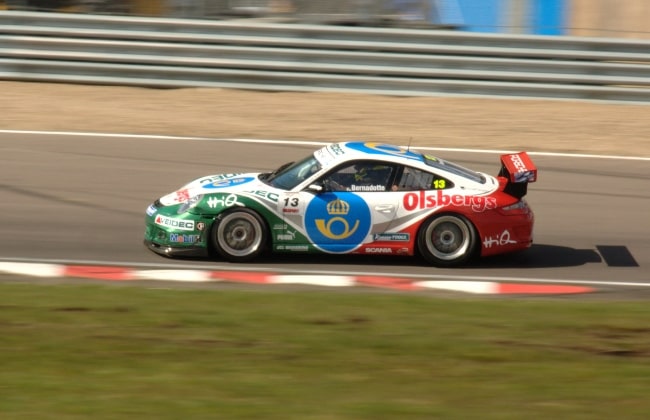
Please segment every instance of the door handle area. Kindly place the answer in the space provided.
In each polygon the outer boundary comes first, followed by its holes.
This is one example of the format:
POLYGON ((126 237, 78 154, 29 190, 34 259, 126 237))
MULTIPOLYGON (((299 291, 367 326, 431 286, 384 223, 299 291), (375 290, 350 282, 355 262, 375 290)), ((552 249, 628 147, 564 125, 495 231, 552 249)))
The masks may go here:
POLYGON ((394 211, 395 209, 395 205, 389 204, 380 204, 382 205, 377 205, 373 208, 378 212, 383 213, 390 213, 394 211))

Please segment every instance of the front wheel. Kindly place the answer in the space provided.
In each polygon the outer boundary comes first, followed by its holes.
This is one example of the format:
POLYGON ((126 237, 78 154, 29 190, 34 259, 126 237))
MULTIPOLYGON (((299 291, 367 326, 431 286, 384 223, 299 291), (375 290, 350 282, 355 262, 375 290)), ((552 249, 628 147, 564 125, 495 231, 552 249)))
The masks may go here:
POLYGON ((418 235, 418 248, 423 257, 430 263, 434 265, 446 267, 459 265, 469 260, 472 256, 474 252, 476 243, 476 232, 473 226, 465 217, 458 215, 445 214, 445 215, 436 216, 426 221, 422 226, 418 235))
POLYGON ((211 233, 211 240, 214 248, 220 256, 229 261, 234 262, 242 262, 249 261, 255 258, 263 252, 266 239, 268 234, 265 222, 256 212, 248 209, 242 208, 225 213, 219 216, 213 226, 211 233))

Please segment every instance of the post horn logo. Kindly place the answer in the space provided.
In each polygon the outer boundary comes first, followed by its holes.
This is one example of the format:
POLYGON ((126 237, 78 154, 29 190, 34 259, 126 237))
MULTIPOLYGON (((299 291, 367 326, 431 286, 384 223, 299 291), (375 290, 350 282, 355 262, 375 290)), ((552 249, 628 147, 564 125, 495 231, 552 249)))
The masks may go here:
POLYGON ((350 210, 350 205, 346 202, 340 199, 337 199, 327 204, 326 208, 327 212, 331 217, 327 222, 323 219, 316 219, 315 222, 317 228, 321 234, 330 239, 337 240, 346 239, 355 233, 359 226, 359 220, 356 220, 353 227, 351 228, 349 223, 345 218, 348 214, 350 210), (335 233, 332 228, 339 227, 340 229, 339 223, 344 230, 340 233, 335 233))

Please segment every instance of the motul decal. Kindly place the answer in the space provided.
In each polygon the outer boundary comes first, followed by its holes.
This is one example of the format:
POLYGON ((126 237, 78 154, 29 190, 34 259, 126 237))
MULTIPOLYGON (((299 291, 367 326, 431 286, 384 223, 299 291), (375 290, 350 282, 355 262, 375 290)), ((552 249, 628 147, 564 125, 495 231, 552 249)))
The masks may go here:
POLYGON ((445 194, 441 189, 433 192, 421 190, 423 191, 406 193, 403 198, 403 206, 405 210, 410 211, 418 209, 423 209, 448 206, 450 205, 457 206, 464 206, 469 207, 475 212, 481 212, 493 209, 497 207, 496 198, 492 197, 476 196, 467 196, 456 194, 445 194))

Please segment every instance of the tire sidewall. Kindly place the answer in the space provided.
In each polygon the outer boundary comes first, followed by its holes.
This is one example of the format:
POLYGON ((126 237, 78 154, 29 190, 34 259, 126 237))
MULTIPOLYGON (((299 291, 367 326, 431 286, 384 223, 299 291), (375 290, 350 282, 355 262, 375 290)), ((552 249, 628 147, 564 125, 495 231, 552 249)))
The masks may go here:
POLYGON ((255 211, 247 208, 237 208, 219 214, 212 225, 210 235, 210 243, 211 247, 217 255, 226 260, 232 262, 246 262, 254 259, 264 252, 268 241, 268 228, 265 220, 255 211), (232 254, 227 250, 222 247, 219 243, 218 237, 220 225, 227 216, 231 216, 236 213, 245 213, 255 218, 259 226, 259 230, 255 233, 261 236, 260 244, 255 250, 245 255, 236 255, 232 254))
POLYGON ((477 234, 476 229, 472 223, 463 215, 454 213, 443 213, 441 214, 436 214, 425 221, 421 226, 418 232, 417 241, 418 250, 421 255, 426 261, 435 266, 442 267, 451 267, 460 265, 470 260, 476 254, 477 242, 477 234), (457 223, 462 223, 467 227, 469 238, 469 243, 466 251, 456 258, 449 260, 440 258, 431 253, 427 245, 427 231, 430 225, 434 223, 442 217, 451 217, 457 220, 457 223))

